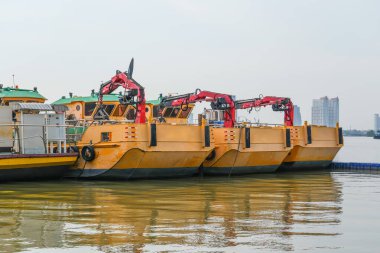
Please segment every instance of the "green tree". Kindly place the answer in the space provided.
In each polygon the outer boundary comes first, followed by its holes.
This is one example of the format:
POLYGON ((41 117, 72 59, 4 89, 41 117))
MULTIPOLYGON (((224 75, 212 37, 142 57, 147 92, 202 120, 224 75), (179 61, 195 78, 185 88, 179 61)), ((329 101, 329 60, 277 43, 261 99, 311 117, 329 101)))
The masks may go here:
POLYGON ((374 137, 375 133, 374 130, 370 130, 368 131, 367 132, 367 136, 370 137, 374 137))

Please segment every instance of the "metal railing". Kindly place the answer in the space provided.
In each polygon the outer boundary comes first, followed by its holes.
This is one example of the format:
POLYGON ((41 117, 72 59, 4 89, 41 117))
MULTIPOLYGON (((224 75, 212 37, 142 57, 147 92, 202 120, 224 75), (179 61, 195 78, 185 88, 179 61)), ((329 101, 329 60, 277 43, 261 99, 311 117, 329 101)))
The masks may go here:
POLYGON ((42 153, 46 154, 53 153, 65 153, 67 149, 66 136, 66 129, 69 125, 59 125, 37 124, 22 124, 15 122, 11 124, 0 123, 0 131, 1 129, 0 142, 4 148, 6 142, 12 144, 7 146, 11 151, 11 153, 28 154, 33 154, 42 153), (41 128, 38 130, 36 135, 26 135, 25 131, 28 127, 33 128, 41 128), (59 133, 52 136, 52 130, 48 130, 52 128, 55 130, 63 130, 62 133, 59 133), (38 139, 33 143, 28 143, 28 146, 26 146, 26 142, 34 139, 38 139), (44 152, 37 152, 37 150, 42 150, 43 148, 44 152), (4 132, 4 128, 9 128, 7 129, 4 132), (41 134, 37 134, 39 130, 41 134))

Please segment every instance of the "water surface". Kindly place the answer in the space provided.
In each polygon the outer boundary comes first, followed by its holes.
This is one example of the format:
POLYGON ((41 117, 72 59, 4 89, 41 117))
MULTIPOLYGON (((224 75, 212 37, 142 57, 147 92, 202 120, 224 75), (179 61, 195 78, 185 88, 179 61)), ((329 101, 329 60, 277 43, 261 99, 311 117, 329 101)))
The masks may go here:
POLYGON ((334 161, 341 162, 357 162, 376 163, 380 163, 380 139, 375 139, 368 137, 344 137, 344 146, 339 152, 334 161))
POLYGON ((332 173, 323 171, 309 173, 287 173, 246 177, 169 180, 162 181, 106 182, 63 181, 58 182, 2 184, 0 192, 0 250, 6 252, 51 252, 65 252, 69 248, 73 252, 161 252, 249 252, 290 251, 347 252, 375 252, 378 248, 380 217, 380 176, 375 174, 332 173))

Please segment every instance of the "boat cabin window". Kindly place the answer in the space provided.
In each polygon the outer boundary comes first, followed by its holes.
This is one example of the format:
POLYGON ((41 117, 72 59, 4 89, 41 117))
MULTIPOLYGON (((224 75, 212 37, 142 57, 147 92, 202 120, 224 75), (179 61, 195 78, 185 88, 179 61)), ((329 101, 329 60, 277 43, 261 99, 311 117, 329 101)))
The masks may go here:
MULTIPOLYGON (((103 103, 103 108, 107 115, 110 115, 112 111, 115 106, 113 105, 106 104, 105 106, 103 103)), ((100 108, 98 107, 96 110, 95 116, 96 115, 97 115, 100 108)))
POLYGON ((193 108, 192 107, 188 107, 187 110, 182 110, 179 116, 179 118, 187 118, 190 113, 191 112, 193 108))
POLYGON ((112 133, 110 132, 102 132, 101 135, 101 142, 107 142, 111 141, 112 133))
POLYGON ((112 104, 108 105, 103 105, 103 107, 105 111, 108 115, 110 115, 115 106, 116 105, 110 105, 112 104))
POLYGON ((159 117, 160 115, 159 116, 160 106, 158 105, 154 105, 153 108, 153 117, 159 117))
POLYGON ((85 103, 85 116, 91 116, 93 113, 96 106, 96 103, 94 102, 90 102, 92 103, 85 103))
POLYGON ((173 110, 174 109, 170 107, 166 107, 168 108, 165 108, 163 115, 165 117, 169 117, 173 110))
POLYGON ((170 117, 174 117, 173 118, 177 117, 178 114, 180 110, 179 108, 174 108, 171 114, 170 113, 170 117))
POLYGON ((117 105, 117 106, 113 114, 113 116, 118 117, 122 116, 126 110, 127 109, 127 105, 124 105, 121 104, 117 105))
POLYGON ((128 120, 135 120, 135 113, 136 115, 135 111, 136 112, 135 108, 131 108, 127 111, 126 118, 128 120))
POLYGON ((179 113, 180 109, 179 107, 167 107, 164 112, 163 116, 169 118, 173 118, 177 117, 178 113, 179 113))

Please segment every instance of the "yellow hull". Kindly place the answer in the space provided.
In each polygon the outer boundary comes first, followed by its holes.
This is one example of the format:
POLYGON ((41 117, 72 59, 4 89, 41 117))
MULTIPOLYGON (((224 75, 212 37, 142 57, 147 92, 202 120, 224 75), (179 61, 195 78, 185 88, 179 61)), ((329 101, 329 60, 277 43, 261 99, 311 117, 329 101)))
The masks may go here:
POLYGON ((282 163, 290 151, 290 147, 286 147, 286 129, 278 127, 250 127, 248 131, 244 128, 218 128, 214 129, 215 147, 215 156, 206 160, 203 166, 203 170, 204 174, 218 174, 223 175, 240 174, 263 173, 275 172, 282 163))
POLYGON ((329 166, 339 151, 343 146, 343 139, 339 140, 343 136, 339 137, 339 128, 324 127, 322 126, 304 126, 289 127, 291 131, 291 136, 294 147, 284 161, 282 168, 289 169, 316 168, 325 168, 329 166), (309 127, 309 133, 307 129, 309 127))
POLYGON ((205 141, 205 127, 201 126, 176 125, 164 124, 157 124, 155 133, 153 133, 150 124, 125 124, 91 126, 87 129, 78 145, 80 149, 84 146, 88 146, 92 142, 96 154, 94 160, 90 161, 85 161, 82 156, 78 161, 76 165, 71 171, 71 176, 104 178, 109 179, 127 179, 160 178, 191 176, 197 173, 202 163, 214 148, 214 143, 212 139, 212 128, 210 132, 209 146, 205 141), (112 139, 105 142, 100 139, 102 133, 111 133, 112 139), (155 145, 152 145, 152 136, 156 136, 155 145))
POLYGON ((63 176, 67 169, 75 163, 77 159, 77 154, 49 154, 47 155, 4 155, 0 156, 0 181, 30 180, 42 179, 59 178, 63 176))

